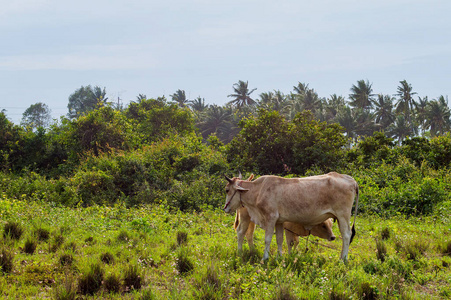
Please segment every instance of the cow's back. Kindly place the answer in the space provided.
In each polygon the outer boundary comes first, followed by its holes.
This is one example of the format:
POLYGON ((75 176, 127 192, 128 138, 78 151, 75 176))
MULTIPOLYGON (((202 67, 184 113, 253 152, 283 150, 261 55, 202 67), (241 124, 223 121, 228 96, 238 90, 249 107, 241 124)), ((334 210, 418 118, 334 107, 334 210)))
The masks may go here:
POLYGON ((349 211, 350 212, 355 195, 356 183, 354 179, 350 176, 333 172, 323 175, 313 176, 301 178, 285 178, 274 176, 263 176, 256 180, 260 184, 256 205, 259 205, 262 210, 277 211, 279 219, 278 222, 294 222, 302 224, 317 225, 330 217, 334 218, 338 214, 349 211))

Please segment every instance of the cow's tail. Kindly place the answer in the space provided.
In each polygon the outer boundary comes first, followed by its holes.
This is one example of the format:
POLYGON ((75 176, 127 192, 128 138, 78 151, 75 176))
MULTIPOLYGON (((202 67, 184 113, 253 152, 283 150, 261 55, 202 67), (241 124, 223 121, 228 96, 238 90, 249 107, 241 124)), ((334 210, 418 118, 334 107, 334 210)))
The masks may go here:
POLYGON ((352 232, 350 242, 351 244, 356 233, 355 228, 355 223, 358 209, 359 193, 359 188, 357 182, 355 187, 356 191, 356 199, 354 215, 354 219, 352 228, 352 232))
POLYGON ((236 210, 236 215, 234 225, 234 229, 236 230, 239 225, 240 221, 240 218, 239 209, 236 210))

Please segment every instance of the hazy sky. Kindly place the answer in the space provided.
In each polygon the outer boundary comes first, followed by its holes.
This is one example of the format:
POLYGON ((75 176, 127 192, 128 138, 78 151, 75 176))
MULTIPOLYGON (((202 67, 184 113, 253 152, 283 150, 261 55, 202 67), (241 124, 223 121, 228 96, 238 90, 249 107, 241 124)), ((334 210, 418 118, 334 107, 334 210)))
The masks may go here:
POLYGON ((67 114, 68 97, 78 88, 88 85, 105 87, 110 100, 121 98, 125 105, 141 93, 151 97, 165 96, 169 98, 178 89, 185 90, 190 100, 200 96, 209 104, 223 104, 232 99, 226 96, 233 92, 232 85, 240 80, 249 81, 249 88, 258 88, 252 95, 257 98, 260 93, 276 90, 288 94, 298 82, 308 83, 322 97, 329 97, 332 93, 348 97, 351 86, 361 79, 369 80, 375 93, 395 94, 400 80, 407 80, 420 97, 436 98, 440 95, 451 95, 451 1, 441 0, 315 1, 298 0, 278 1, 151 0, 146 1, 122 0, 81 0, 75 1, 53 0, 0 0, 0 107, 14 123, 18 124, 26 108, 37 102, 44 102, 51 108, 53 117, 67 114))

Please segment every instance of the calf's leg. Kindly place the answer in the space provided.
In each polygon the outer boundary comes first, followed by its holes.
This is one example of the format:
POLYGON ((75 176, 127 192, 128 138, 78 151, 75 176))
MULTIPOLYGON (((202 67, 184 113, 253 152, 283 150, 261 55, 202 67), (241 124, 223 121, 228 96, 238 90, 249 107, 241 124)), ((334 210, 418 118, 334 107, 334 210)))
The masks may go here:
POLYGON ((295 243, 295 236, 291 231, 287 230, 285 230, 286 242, 287 246, 288 254, 291 254, 291 250, 293 246, 296 247, 294 243, 295 243))
POLYGON ((243 218, 240 214, 240 220, 239 224, 236 229, 238 242, 238 251, 242 251, 242 246, 245 234, 247 238, 246 232, 248 231, 248 230, 250 222, 250 219, 247 218, 243 218))
POLYGON ((254 247, 253 240, 253 236, 255 228, 255 223, 251 222, 250 222, 247 230, 245 235, 250 249, 253 249, 254 247))

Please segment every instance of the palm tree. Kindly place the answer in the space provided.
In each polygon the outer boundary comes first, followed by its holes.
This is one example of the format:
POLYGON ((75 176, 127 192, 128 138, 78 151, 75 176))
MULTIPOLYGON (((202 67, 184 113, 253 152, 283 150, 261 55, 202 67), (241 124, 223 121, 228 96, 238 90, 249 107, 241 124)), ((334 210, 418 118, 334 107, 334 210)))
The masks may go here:
POLYGON ((233 84, 234 94, 231 94, 227 96, 235 98, 228 103, 234 105, 238 108, 240 108, 247 105, 252 105, 256 103, 256 101, 251 98, 250 94, 256 90, 256 88, 249 90, 247 80, 246 82, 239 80, 238 83, 233 84))
POLYGON ((364 80, 359 80, 358 82, 357 80, 357 85, 353 85, 350 90, 353 93, 349 94, 350 101, 350 105, 356 108, 366 109, 370 109, 372 107, 372 103, 374 94, 372 94, 373 90, 372 89, 372 83, 371 85, 367 79, 366 83, 364 80))
POLYGON ((357 121, 357 126, 356 131, 357 135, 362 136, 372 136, 374 132, 379 130, 380 126, 375 123, 375 114, 369 110, 365 109, 354 109, 354 116, 357 121))
POLYGON ((313 114, 318 109, 319 109, 321 105, 321 101, 316 92, 312 89, 308 89, 305 94, 305 95, 301 101, 303 110, 310 110, 313 114))
POLYGON ((137 102, 139 103, 142 102, 142 101, 147 99, 147 96, 144 94, 140 94, 135 98, 137 98, 137 102))
POLYGON ((264 106, 272 102, 274 97, 274 93, 270 91, 268 92, 264 92, 259 95, 260 99, 258 103, 260 106, 264 106))
POLYGON ((199 96, 195 99, 191 101, 188 102, 190 102, 189 106, 195 111, 200 112, 204 111, 207 107, 207 105, 205 105, 205 99, 199 96))
POLYGON ((338 113, 341 108, 342 110, 345 106, 345 99, 344 97, 334 94, 332 95, 331 95, 329 99, 326 100, 325 110, 326 116, 326 121, 330 121, 334 120, 338 113))
POLYGON ((451 114, 447 101, 444 96, 440 96, 437 100, 433 100, 429 102, 426 112, 426 118, 425 125, 427 129, 430 129, 431 136, 436 136, 440 134, 444 134, 445 132, 450 130, 451 126, 451 122, 450 118, 451 114))
POLYGON ((301 95, 304 96, 308 89, 309 91, 308 84, 303 83, 299 82, 298 81, 298 85, 293 87, 295 94, 301 95))
POLYGON ((357 120, 353 111, 349 106, 344 106, 337 112, 336 119, 335 119, 344 129, 345 133, 347 137, 353 140, 356 138, 356 133, 357 127, 358 125, 357 120))
POLYGON ((287 97, 279 90, 274 90, 274 92, 269 92, 260 94, 261 101, 259 103, 259 107, 268 110, 272 110, 277 111, 284 115, 288 113, 291 105, 287 97))
POLYGON ((412 133, 411 129, 404 116, 402 115, 398 115, 395 120, 394 123, 389 126, 389 128, 388 133, 392 136, 398 139, 398 144, 400 145, 403 140, 408 136, 412 134, 412 133))
POLYGON ((412 91, 412 86, 405 80, 402 81, 400 81, 400 85, 397 89, 398 93, 394 95, 399 97, 396 106, 396 111, 399 115, 399 113, 404 113, 406 121, 411 128, 411 132, 415 132, 412 120, 411 115, 414 110, 415 106, 415 102, 412 96, 418 93, 412 91))
POLYGON ((226 142, 230 142, 230 132, 234 129, 235 125, 233 121, 233 112, 231 108, 224 107, 215 105, 211 105, 206 109, 204 117, 202 121, 197 124, 200 130, 202 135, 205 139, 212 134, 216 134, 221 141, 226 142))
POLYGON ((381 129, 384 130, 391 124, 392 124, 395 119, 395 115, 393 111, 393 104, 394 98, 389 95, 378 94, 377 98, 378 99, 373 102, 375 107, 375 118, 376 123, 380 124, 381 129))
POLYGON ((176 103, 181 107, 186 107, 189 102, 190 102, 186 97, 185 91, 180 89, 175 92, 175 93, 171 95, 172 100, 176 103))
POLYGON ((427 96, 426 96, 422 98, 418 96, 418 100, 415 104, 415 110, 414 114, 415 118, 415 123, 418 124, 422 131, 426 130, 426 126, 427 112, 429 104, 429 101, 427 96))

